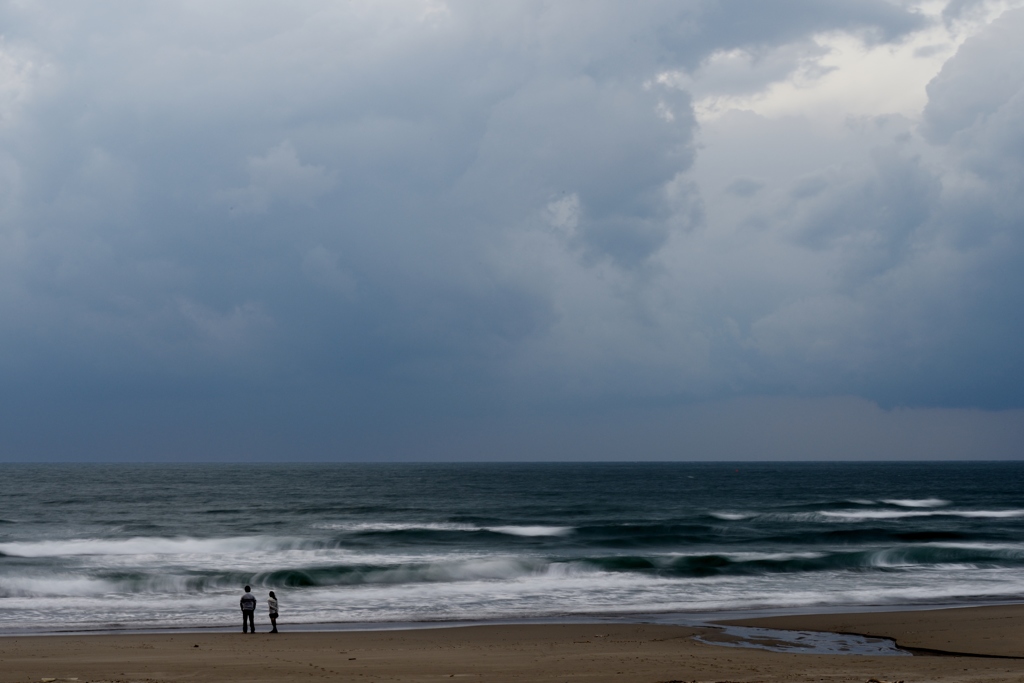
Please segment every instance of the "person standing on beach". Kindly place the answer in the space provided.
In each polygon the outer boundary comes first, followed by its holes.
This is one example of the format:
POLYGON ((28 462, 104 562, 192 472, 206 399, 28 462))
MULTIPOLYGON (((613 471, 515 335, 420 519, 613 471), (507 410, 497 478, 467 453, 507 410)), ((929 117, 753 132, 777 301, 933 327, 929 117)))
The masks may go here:
POLYGON ((275 591, 270 591, 268 600, 267 600, 269 612, 269 617, 273 627, 270 633, 278 633, 276 622, 278 615, 278 601, 274 592, 275 591))
POLYGON ((240 604, 242 612, 243 626, 243 633, 249 632, 250 627, 252 633, 255 633, 254 616, 254 612, 256 607, 257 601, 254 595, 252 595, 250 586, 246 585, 244 594, 240 600, 240 604))

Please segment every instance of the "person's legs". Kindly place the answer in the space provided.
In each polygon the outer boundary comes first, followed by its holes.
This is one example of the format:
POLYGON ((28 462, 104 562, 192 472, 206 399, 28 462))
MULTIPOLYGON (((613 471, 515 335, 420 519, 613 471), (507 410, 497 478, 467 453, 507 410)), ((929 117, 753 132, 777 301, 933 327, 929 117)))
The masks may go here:
POLYGON ((254 619, 254 611, 250 610, 243 610, 243 633, 247 633, 251 629, 252 632, 255 633, 254 619))
POLYGON ((271 632, 274 633, 278 632, 278 630, 276 624, 277 616, 275 615, 270 615, 270 619, 272 624, 272 628, 271 632))

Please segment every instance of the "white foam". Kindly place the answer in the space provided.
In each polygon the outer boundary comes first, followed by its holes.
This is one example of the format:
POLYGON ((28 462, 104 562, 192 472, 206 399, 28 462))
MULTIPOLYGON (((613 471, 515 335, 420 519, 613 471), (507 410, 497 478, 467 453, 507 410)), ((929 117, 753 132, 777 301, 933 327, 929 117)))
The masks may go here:
POLYGON ((360 586, 379 584, 404 585, 432 584, 473 581, 507 581, 529 576, 534 576, 545 571, 545 563, 532 561, 528 558, 500 557, 491 557, 473 560, 412 565, 399 565, 364 572, 360 578, 360 586))
POLYGON ((799 559, 819 559, 827 556, 828 553, 812 551, 805 552, 794 552, 790 553, 782 552, 750 552, 722 553, 721 556, 735 562, 772 561, 785 561, 799 559))
POLYGON ((931 542, 922 545, 930 547, 970 550, 976 550, 994 552, 1004 552, 1016 556, 1024 554, 1024 544, 997 543, 979 542, 931 542))
POLYGON ((5 598, 16 597, 73 596, 92 596, 116 593, 118 589, 117 583, 104 580, 85 577, 63 576, 51 576, 30 577, 22 576, 0 578, 0 595, 5 598))
POLYGON ((312 526, 319 529, 345 531, 352 533, 406 531, 450 531, 473 532, 484 531, 509 535, 529 537, 534 536, 564 536, 573 532, 575 528, 567 526, 525 525, 483 526, 455 523, 411 522, 387 522, 357 523, 339 522, 337 523, 319 523, 312 526))
POLYGON ((399 531, 479 531, 483 528, 474 525, 454 523, 408 522, 335 522, 333 523, 317 523, 312 526, 317 529, 345 531, 352 533, 392 532, 399 531))
POLYGON ((926 498, 924 499, 884 499, 880 502, 890 505, 902 507, 917 508, 931 508, 944 506, 949 504, 949 501, 936 498, 926 498))
POLYGON ((758 516, 754 513, 724 512, 710 512, 709 514, 713 517, 725 521, 739 521, 754 518, 752 517, 758 516))
POLYGON ((94 538, 24 542, 0 543, 0 553, 10 556, 29 557, 52 557, 90 555, 156 555, 167 554, 218 555, 286 548, 294 541, 265 537, 249 536, 238 537, 201 539, 184 537, 175 538, 141 537, 122 539, 102 539, 94 538))
POLYGON ((947 514, 969 518, 1012 518, 1024 516, 1024 510, 1016 509, 1018 510, 984 511, 949 511, 947 514))
POLYGON ((827 511, 817 513, 828 519, 853 522, 860 521, 946 516, 969 518, 1012 518, 1024 516, 1024 509, 1010 510, 933 510, 929 511, 919 510, 908 511, 886 510, 827 511))
MULTIPOLYGON (((480 619, 626 613, 697 611, 824 605, 879 605, 966 598, 997 599, 1024 594, 1024 578, 1017 568, 973 568, 967 573, 961 564, 870 573, 839 570, 806 574, 772 573, 760 575, 679 578, 594 571, 568 562, 508 579, 490 578, 503 572, 499 566, 465 581, 428 584, 372 584, 296 590, 276 588, 289 623, 412 621, 454 619, 480 619)), ((236 625, 238 592, 236 587, 206 594, 185 593, 174 595, 101 595, 82 585, 77 596, 7 597, 0 613, 0 627, 25 629, 35 627, 60 629, 116 623, 134 628, 147 626, 236 625)), ((260 601, 257 626, 266 629, 263 587, 255 590, 260 601)))
POLYGON ((561 526, 547 526, 535 525, 533 526, 510 526, 484 527, 487 531, 509 535, 529 537, 552 536, 564 536, 570 534, 574 529, 573 527, 561 526))

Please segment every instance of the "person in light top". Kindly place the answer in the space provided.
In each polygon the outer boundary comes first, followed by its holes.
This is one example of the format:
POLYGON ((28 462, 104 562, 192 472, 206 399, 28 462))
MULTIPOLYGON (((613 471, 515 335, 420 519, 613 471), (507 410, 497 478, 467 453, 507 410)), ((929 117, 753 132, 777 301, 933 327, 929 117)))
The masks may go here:
POLYGON ((270 633, 278 633, 276 622, 278 615, 278 601, 274 591, 270 591, 268 600, 267 600, 269 612, 269 617, 273 627, 270 633))
POLYGON ((246 585, 244 594, 240 600, 240 606, 242 611, 243 629, 243 633, 249 632, 250 627, 252 633, 255 633, 254 618, 254 612, 256 608, 257 601, 254 595, 252 595, 250 586, 246 585))

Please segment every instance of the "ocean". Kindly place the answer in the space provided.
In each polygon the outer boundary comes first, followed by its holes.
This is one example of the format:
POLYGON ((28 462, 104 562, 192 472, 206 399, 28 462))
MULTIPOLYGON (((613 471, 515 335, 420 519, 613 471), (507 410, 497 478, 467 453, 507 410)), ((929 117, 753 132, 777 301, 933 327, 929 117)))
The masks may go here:
POLYGON ((281 625, 532 619, 610 615, 665 615, 765 609, 809 609, 979 603, 1024 600, 1024 463, 585 464, 0 465, 0 632, 236 626, 241 588, 250 583, 259 601, 257 619, 266 624, 266 592, 274 589, 281 602, 281 625))

